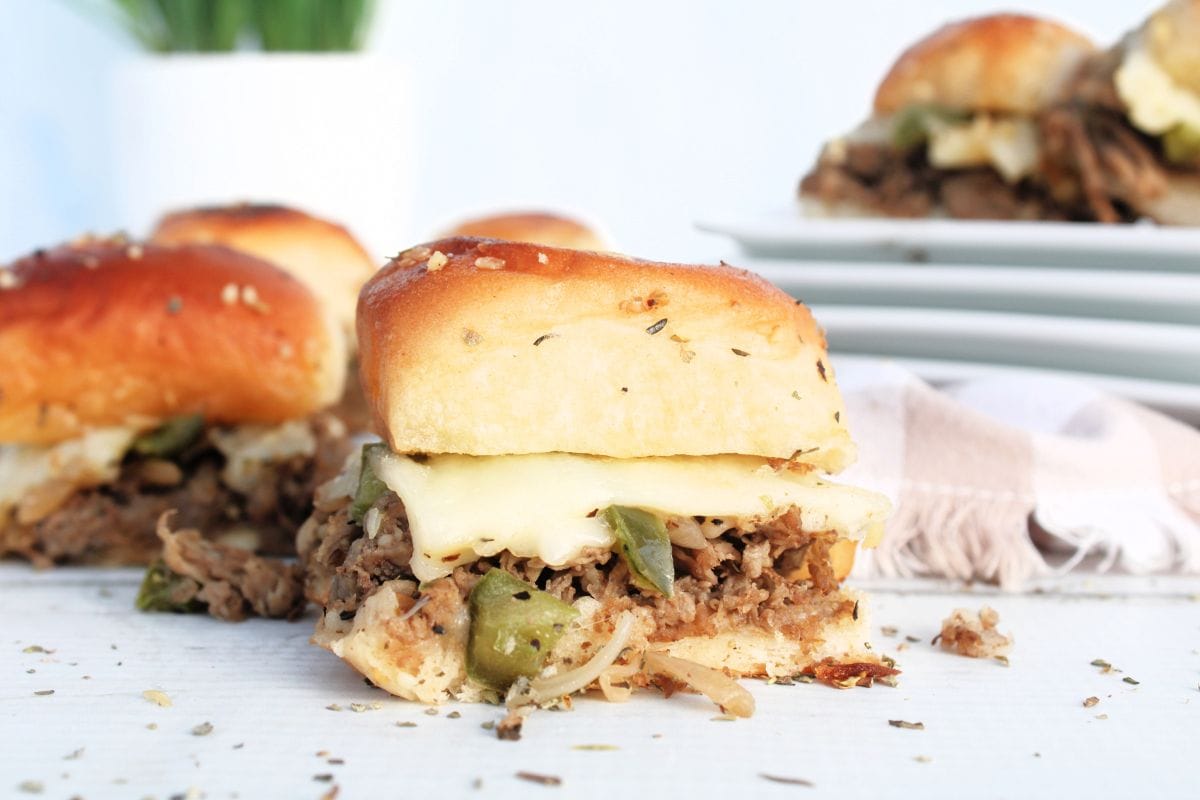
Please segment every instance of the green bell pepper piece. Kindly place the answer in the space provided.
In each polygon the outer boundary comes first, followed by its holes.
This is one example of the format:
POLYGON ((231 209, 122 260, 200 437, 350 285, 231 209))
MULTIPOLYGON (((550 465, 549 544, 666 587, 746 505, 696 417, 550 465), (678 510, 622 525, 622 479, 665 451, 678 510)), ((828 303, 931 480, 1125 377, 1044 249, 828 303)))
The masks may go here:
POLYGON ((541 670, 549 654, 579 612, 571 606, 499 569, 492 568, 475 586, 469 595, 470 631, 467 655, 467 669, 469 677, 484 686, 503 691, 521 676, 534 678, 541 670))
POLYGON ((893 147, 903 150, 918 146, 926 141, 934 124, 939 123, 949 125, 962 123, 969 120, 970 114, 960 110, 934 104, 910 104, 897 113, 893 121, 891 135, 893 147))
POLYGON ((1200 161, 1200 129, 1185 123, 1176 126, 1163 135, 1163 145, 1165 158, 1173 164, 1186 165, 1200 161))
POLYGON ((168 458, 178 455, 198 439, 204 429, 204 419, 201 414, 174 417, 157 428, 141 435, 134 439, 131 449, 139 455, 160 458, 168 458))
POLYGON ((656 591, 669 598, 673 596, 674 566, 671 544, 664 521, 657 516, 642 509, 614 505, 605 509, 602 517, 615 534, 620 552, 629 567, 635 585, 646 591, 656 591))
POLYGON ((134 604, 141 612, 197 613, 205 610, 206 604, 195 597, 200 586, 192 579, 176 574, 160 559, 152 563, 145 574, 134 604))
POLYGON ((372 465, 373 454, 387 452, 387 446, 382 443, 365 444, 362 449, 360 478, 359 483, 350 507, 350 519, 356 523, 361 523, 366 512, 389 488, 376 474, 372 465))

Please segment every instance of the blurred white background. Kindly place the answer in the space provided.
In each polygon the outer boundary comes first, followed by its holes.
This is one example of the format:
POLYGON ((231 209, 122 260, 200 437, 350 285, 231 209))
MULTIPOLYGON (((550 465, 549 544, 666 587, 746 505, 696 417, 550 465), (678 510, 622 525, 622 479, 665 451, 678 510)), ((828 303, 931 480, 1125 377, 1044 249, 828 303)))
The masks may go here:
MULTIPOLYGON (((408 2, 381 0, 367 50, 399 61, 411 77, 411 86, 396 95, 414 124, 415 158, 410 189, 415 202, 409 218, 396 220, 394 240, 373 245, 394 252, 466 214, 502 206, 575 210, 602 222, 625 252, 666 259, 714 259, 730 250, 724 241, 693 231, 693 220, 751 213, 785 205, 824 138, 852 126, 866 113, 876 83, 902 47, 948 19, 1002 9, 1031 10, 1069 21, 1107 44, 1158 4, 1151 0, 1100 3, 1078 0, 999 4, 992 0, 934 0, 901 4, 884 0, 713 2, 618 0, 590 4, 543 0, 408 2)), ((115 211, 111 187, 114 143, 107 136, 112 74, 123 59, 145 57, 118 32, 81 13, 69 0, 0 0, 0 262, 87 230, 100 232, 130 227, 115 211)))

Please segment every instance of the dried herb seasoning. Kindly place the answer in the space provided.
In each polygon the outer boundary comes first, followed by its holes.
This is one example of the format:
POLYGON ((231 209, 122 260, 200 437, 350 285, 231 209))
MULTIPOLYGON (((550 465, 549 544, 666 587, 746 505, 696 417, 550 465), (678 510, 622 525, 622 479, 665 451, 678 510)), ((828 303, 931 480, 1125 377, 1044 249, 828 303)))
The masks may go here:
POLYGON ((800 778, 776 775, 764 773, 759 773, 759 777, 770 782, 789 785, 793 785, 809 787, 813 787, 815 784, 808 780, 800 778))
POLYGON ((925 728, 923 722, 911 722, 903 720, 888 720, 888 724, 893 727, 910 730, 924 730, 925 728))

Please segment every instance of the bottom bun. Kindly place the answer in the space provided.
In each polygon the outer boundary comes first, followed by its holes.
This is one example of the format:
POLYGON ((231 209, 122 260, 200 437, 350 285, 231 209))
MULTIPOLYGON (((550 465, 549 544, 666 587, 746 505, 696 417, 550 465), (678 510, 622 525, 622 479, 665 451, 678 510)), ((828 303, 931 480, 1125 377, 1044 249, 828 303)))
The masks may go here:
MULTIPOLYGON (((864 673, 887 676, 895 671, 881 665, 868 646, 869 622, 861 596, 841 588, 827 594, 813 593, 808 601, 802 635, 790 637, 779 631, 738 625, 721 609, 710 618, 714 635, 690 635, 667 641, 649 638, 656 629, 649 609, 631 604, 626 597, 603 604, 587 596, 573 603, 580 615, 553 650, 542 675, 552 676, 583 666, 610 641, 622 614, 634 615, 619 657, 607 667, 620 674, 620 682, 645 687, 653 680, 637 667, 643 652, 656 651, 737 677, 786 678, 816 672, 831 665, 846 665, 856 679, 864 673)), ((313 642, 332 651, 376 685, 395 695, 424 703, 497 701, 498 695, 468 679, 466 661, 469 621, 467 609, 450 579, 442 579, 422 588, 427 601, 418 606, 412 599, 414 583, 398 579, 383 584, 360 606, 352 619, 344 621, 336 611, 326 612, 318 622, 313 642)), ((604 676, 586 684, 588 688, 604 688, 604 676)))
POLYGON ((799 199, 799 205, 803 216, 807 218, 822 219, 852 219, 875 218, 885 216, 880 212, 862 204, 847 200, 839 201, 829 201, 802 195, 799 199))
MULTIPOLYGON (((901 215, 889 214, 881 209, 851 200, 842 200, 830 201, 802 194, 798 200, 802 216, 809 219, 912 219, 912 215, 901 215)), ((944 207, 939 205, 931 209, 928 213, 921 216, 922 219, 951 219, 944 207)))
POLYGON ((1200 226, 1200 174, 1184 174, 1176 173, 1168 175, 1166 192, 1152 201, 1147 202, 1141 210, 1148 217, 1159 224, 1174 226, 1200 226))

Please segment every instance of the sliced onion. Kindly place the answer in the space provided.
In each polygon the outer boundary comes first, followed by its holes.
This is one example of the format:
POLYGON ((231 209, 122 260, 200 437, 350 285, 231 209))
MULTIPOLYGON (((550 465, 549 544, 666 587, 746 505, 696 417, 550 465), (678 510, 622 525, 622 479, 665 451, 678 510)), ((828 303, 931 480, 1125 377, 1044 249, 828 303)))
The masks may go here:
POLYGON ((19 524, 31 524, 40 521, 62 506, 76 491, 77 487, 74 482, 69 480, 60 482, 48 482, 28 490, 20 500, 17 506, 16 520, 19 524))
POLYGON ((689 549, 704 549, 707 545, 707 540, 704 535, 699 524, 693 519, 689 517, 675 517, 667 520, 667 530, 672 544, 689 549))
POLYGON ((381 511, 377 507, 373 506, 366 511, 363 520, 363 528, 367 535, 368 539, 372 540, 376 537, 380 530, 383 522, 383 516, 381 511))
POLYGON ((398 622, 406 621, 418 613, 423 607, 429 603, 431 599, 431 595, 421 595, 415 602, 405 613, 398 618, 398 622))
POLYGON ((255 425, 244 425, 227 429, 215 428, 208 433, 214 445, 226 457, 226 463, 222 471, 222 477, 226 484, 242 493, 249 494, 253 491, 266 464, 281 462, 298 455, 309 457, 316 451, 316 439, 306 421, 294 420, 277 426, 255 425))
POLYGON ((250 526, 243 525, 232 528, 214 537, 219 543, 254 553, 261 545, 261 537, 258 531, 250 526))
POLYGON ((626 646, 631 637, 635 622, 635 617, 631 611, 624 611, 617 619, 611 639, 586 663, 575 669, 546 678, 538 678, 530 683, 530 699, 537 704, 557 699, 584 689, 599 677, 602 672, 614 663, 626 646))
POLYGON ((704 695, 728 713, 741 717, 750 717, 755 709, 755 702, 752 695, 747 690, 721 671, 659 652, 646 652, 644 658, 645 665, 650 672, 665 675, 681 682, 704 695))
POLYGON ((613 702, 625 702, 633 695, 633 687, 625 684, 642 670, 640 662, 622 665, 615 664, 605 669, 597 679, 597 683, 606 700, 613 702))
POLYGON ((732 527, 738 527, 739 523, 734 520, 708 517, 698 524, 702 533, 705 538, 710 540, 721 536, 724 532, 732 527))
POLYGON ((348 455, 339 474, 316 488, 314 500, 318 507, 336 506, 343 498, 352 498, 359 483, 361 467, 361 451, 357 449, 348 455))

